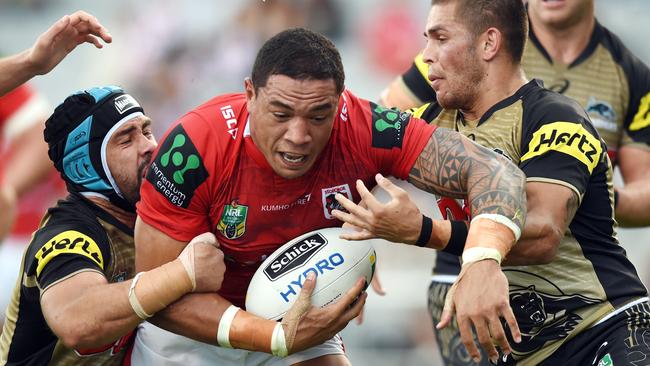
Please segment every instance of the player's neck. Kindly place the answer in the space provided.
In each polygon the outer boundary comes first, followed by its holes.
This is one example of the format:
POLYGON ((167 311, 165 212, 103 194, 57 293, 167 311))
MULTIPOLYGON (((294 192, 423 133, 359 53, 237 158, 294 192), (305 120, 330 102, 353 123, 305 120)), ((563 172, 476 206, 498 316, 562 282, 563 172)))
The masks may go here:
POLYGON ((90 196, 88 199, 119 221, 131 228, 135 227, 136 214, 131 212, 126 211, 114 205, 109 201, 105 199, 100 197, 90 196))
POLYGON ((531 26, 535 33, 536 37, 554 62, 565 65, 570 65, 578 58, 588 45, 595 27, 595 18, 593 15, 587 16, 574 24, 564 28, 560 28, 545 24, 536 18, 535 14, 531 14, 530 17, 531 26))
POLYGON ((493 106, 503 100, 513 95, 524 85, 528 82, 521 66, 514 66, 510 64, 502 70, 491 70, 482 82, 479 88, 478 97, 470 108, 461 110, 465 119, 471 121, 479 121, 482 116, 493 106))

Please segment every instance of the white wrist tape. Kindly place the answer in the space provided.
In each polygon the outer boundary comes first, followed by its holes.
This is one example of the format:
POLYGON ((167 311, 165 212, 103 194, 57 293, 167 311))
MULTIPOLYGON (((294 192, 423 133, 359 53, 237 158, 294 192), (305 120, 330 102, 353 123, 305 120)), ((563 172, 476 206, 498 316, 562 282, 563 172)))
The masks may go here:
POLYGON ((219 323, 218 327, 217 338, 217 342, 220 346, 229 348, 233 348, 229 340, 229 335, 231 326, 236 314, 240 309, 240 308, 234 305, 230 305, 226 311, 223 314, 219 323))
POLYGON ((287 348, 285 336, 284 331, 282 324, 278 322, 275 327, 272 335, 271 344, 271 350, 273 355, 279 357, 286 357, 289 353, 287 348))
POLYGON ((487 259, 492 259, 496 261, 501 265, 502 257, 498 250, 493 248, 479 247, 473 247, 464 250, 462 257, 463 266, 473 262, 475 262, 487 259))
MULTIPOLYGON (((505 216, 500 214, 481 214, 474 217, 471 221, 472 222, 480 218, 484 219, 488 219, 506 226, 512 231, 515 237, 515 241, 519 240, 521 236, 521 230, 512 220, 505 216)), ((471 228, 471 223, 470 226, 471 228)))
POLYGON ((133 279, 130 287, 128 293, 128 299, 131 306, 137 316, 144 320, 151 317, 154 314, 149 314, 145 312, 140 303, 135 293, 135 287, 141 276, 145 272, 140 272, 135 275, 133 279))

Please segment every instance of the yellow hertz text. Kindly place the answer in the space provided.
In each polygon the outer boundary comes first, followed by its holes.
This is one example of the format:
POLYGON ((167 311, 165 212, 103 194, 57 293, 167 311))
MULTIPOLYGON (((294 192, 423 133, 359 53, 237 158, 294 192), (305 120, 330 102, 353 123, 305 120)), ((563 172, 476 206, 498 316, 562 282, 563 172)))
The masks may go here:
POLYGON ((636 131, 644 128, 650 125, 650 92, 641 99, 640 103, 639 108, 629 128, 631 132, 632 131, 636 131))
POLYGON ((104 263, 102 254, 98 246, 95 241, 86 235, 77 231, 69 230, 56 235, 51 239, 36 253, 35 257, 38 262, 36 275, 39 276, 44 267, 54 258, 59 255, 66 254, 80 255, 88 258, 104 269, 104 263))
POLYGON ((549 151, 555 151, 570 155, 586 165, 590 174, 598 163, 602 153, 602 146, 599 140, 590 133, 579 123, 561 122, 555 122, 543 126, 533 134, 533 137, 529 144, 527 153, 521 158, 521 162, 543 154, 549 151))

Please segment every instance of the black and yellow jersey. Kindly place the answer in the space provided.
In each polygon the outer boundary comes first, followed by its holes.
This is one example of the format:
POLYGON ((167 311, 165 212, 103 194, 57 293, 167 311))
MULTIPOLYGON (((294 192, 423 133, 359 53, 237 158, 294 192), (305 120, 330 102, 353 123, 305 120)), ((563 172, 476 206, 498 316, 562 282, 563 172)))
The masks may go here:
POLYGON ((458 110, 444 110, 435 102, 411 111, 414 115, 437 125, 457 131, 478 143, 502 154, 520 167, 529 181, 546 182, 565 186, 574 191, 581 201, 579 207, 559 245, 556 257, 550 264, 504 267, 510 286, 510 302, 523 335, 523 341, 518 344, 512 343, 515 357, 521 365, 536 364, 551 354, 566 340, 592 325, 607 314, 628 303, 646 296, 647 292, 625 252, 616 239, 613 201, 612 167, 604 144, 582 107, 573 100, 544 88, 539 81, 533 80, 524 85, 516 93, 493 106, 477 121, 464 121, 458 110))
POLYGON ((0 365, 121 365, 131 335, 126 336, 112 344, 92 350, 73 350, 64 346, 48 326, 40 305, 40 298, 49 287, 81 272, 94 271, 103 274, 110 283, 123 281, 132 277, 134 270, 134 249, 133 230, 120 222, 79 194, 72 194, 67 198, 58 202, 56 206, 48 210, 25 252, 19 277, 6 312, 6 318, 0 340, 0 365))
MULTIPOLYGON (((624 46, 620 39, 603 26, 596 22, 595 28, 588 45, 578 58, 571 65, 554 64, 548 53, 539 42, 532 28, 524 51, 522 63, 527 76, 542 80, 547 88, 563 94, 579 102, 586 111, 607 146, 612 163, 616 165, 618 148, 629 144, 644 149, 650 149, 650 69, 624 46)), ((427 77, 428 65, 423 62, 422 55, 417 55, 410 69, 401 76, 400 84, 413 98, 423 103, 435 101, 436 97, 427 77)), ((459 266, 458 259, 443 252, 436 258, 435 274, 458 274, 459 266)))

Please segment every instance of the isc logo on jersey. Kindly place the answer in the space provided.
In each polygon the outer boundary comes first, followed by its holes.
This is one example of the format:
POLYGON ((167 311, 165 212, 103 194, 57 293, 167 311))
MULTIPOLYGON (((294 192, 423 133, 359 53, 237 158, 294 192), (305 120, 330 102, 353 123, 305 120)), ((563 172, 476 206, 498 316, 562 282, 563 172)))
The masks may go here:
POLYGON ((86 235, 80 232, 72 230, 67 230, 55 236, 44 245, 38 251, 35 256, 37 263, 36 275, 39 276, 44 267, 53 259, 58 256, 64 254, 80 255, 89 259, 98 265, 101 269, 105 268, 102 254, 99 247, 93 239, 86 235))
POLYGON ((599 139, 595 137, 589 132, 579 123, 561 122, 555 122, 543 126, 533 134, 533 137, 529 143, 528 151, 521 159, 522 162, 550 151, 557 151, 572 156, 584 164, 591 173, 598 163, 602 153, 602 146, 599 139))

